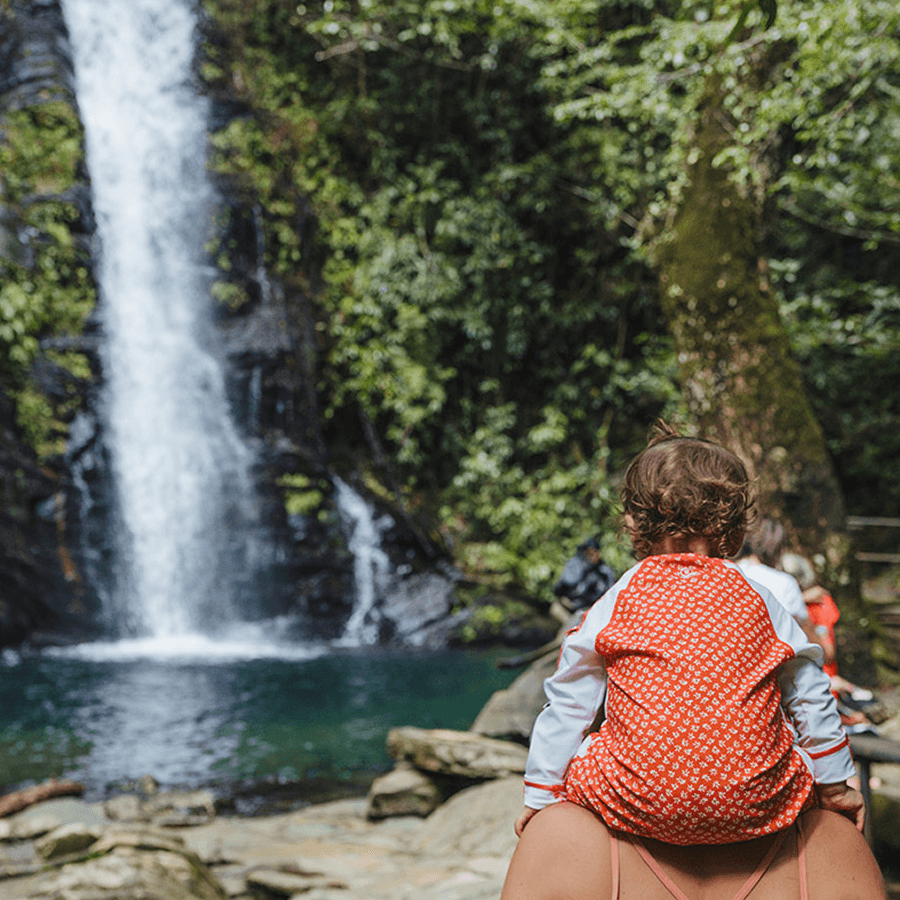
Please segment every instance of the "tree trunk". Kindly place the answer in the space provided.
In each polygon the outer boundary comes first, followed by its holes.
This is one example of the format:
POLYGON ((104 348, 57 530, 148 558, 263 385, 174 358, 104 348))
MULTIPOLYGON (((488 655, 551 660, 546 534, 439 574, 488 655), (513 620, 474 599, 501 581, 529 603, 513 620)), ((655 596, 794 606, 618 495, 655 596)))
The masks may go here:
POLYGON ((766 264, 761 255, 761 207, 759 201, 735 182, 728 167, 714 165, 715 156, 731 144, 731 125, 722 106, 722 89, 712 79, 697 115, 686 180, 670 229, 657 250, 661 285, 661 305, 673 335, 687 403, 701 435, 727 446, 744 460, 756 484, 761 514, 784 524, 791 547, 819 563, 820 576, 843 609, 844 661, 847 676, 870 682, 875 678, 869 650, 873 634, 866 633, 869 621, 861 599, 858 576, 846 527, 842 493, 820 428, 807 397, 780 318, 777 302, 766 283, 766 264))

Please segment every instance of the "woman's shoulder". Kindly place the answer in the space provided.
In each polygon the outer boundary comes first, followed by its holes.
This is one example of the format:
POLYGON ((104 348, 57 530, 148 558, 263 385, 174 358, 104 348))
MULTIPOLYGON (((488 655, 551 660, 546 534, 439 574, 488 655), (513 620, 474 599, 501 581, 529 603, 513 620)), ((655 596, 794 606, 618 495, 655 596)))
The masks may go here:
POLYGON ((886 900, 883 877, 864 837, 849 819, 837 813, 815 808, 803 814, 801 821, 805 838, 805 863, 810 889, 810 896, 820 900, 886 900))

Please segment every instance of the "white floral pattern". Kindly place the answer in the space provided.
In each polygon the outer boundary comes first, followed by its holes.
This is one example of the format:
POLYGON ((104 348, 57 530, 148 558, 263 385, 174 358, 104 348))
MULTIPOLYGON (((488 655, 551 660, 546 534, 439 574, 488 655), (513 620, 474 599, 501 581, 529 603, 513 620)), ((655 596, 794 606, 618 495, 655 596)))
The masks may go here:
POLYGON ((611 620, 596 636, 596 651, 605 661, 608 679, 605 722, 567 769, 564 797, 598 812, 611 828, 676 844, 725 843, 743 840, 787 828, 812 801, 813 776, 794 744, 794 733, 783 714, 776 670, 794 655, 792 647, 777 637, 762 599, 734 568, 715 558, 683 554, 646 559, 617 598, 611 620))

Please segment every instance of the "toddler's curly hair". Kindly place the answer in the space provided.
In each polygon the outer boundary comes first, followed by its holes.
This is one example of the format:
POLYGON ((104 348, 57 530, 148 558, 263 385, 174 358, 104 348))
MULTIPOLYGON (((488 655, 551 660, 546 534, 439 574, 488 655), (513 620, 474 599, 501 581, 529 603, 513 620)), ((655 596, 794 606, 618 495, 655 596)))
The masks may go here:
POLYGON ((639 560, 649 555, 653 546, 666 536, 698 536, 709 540, 711 556, 731 557, 740 550, 744 535, 753 518, 753 501, 749 479, 745 466, 735 454, 709 440, 682 436, 663 421, 656 423, 654 436, 628 467, 625 475, 622 496, 627 528, 632 540, 635 558, 639 560))

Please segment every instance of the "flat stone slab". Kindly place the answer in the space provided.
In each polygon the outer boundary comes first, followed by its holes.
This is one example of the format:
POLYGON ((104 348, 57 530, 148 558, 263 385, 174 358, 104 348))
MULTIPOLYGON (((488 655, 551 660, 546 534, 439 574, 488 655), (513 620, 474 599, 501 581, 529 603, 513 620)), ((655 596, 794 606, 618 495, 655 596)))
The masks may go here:
POLYGON ((425 771, 462 776, 477 779, 493 779, 524 773, 527 754, 526 748, 515 743, 494 739, 473 733, 441 729, 423 729, 411 726, 392 728, 387 736, 387 750, 394 760, 410 762, 415 768, 425 771))
POLYGON ((442 792, 429 776, 405 763, 400 763, 396 769, 374 780, 369 792, 367 816, 371 819, 380 819, 397 816, 415 815, 425 817, 437 809, 443 799, 442 792))

